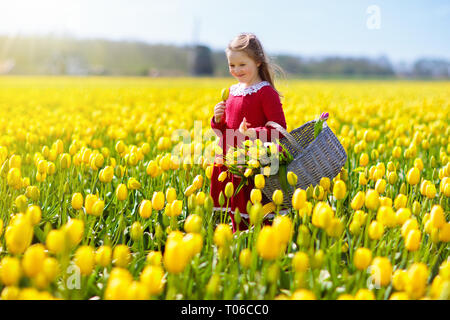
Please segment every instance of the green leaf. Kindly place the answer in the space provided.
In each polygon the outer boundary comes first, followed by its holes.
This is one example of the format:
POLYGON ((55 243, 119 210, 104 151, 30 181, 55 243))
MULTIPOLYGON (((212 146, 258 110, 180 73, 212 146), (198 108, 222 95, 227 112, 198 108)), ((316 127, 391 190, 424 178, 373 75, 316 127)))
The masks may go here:
POLYGON ((235 191, 234 195, 232 196, 236 196, 242 188, 247 180, 246 178, 242 178, 238 186, 235 191))
POLYGON ((287 195, 289 190, 287 179, 287 170, 286 165, 281 165, 279 166, 278 175, 279 181, 283 192, 287 195))

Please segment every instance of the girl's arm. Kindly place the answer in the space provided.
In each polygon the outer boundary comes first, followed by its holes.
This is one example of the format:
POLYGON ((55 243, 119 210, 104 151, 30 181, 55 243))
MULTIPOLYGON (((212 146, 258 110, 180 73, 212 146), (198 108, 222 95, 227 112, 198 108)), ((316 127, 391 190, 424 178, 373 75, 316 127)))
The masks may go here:
MULTIPOLYGON (((277 123, 286 129, 286 122, 284 113, 280 99, 278 94, 272 87, 268 86, 261 89, 261 95, 263 111, 268 121, 272 121, 277 123)), ((263 126, 254 128, 256 133, 257 138, 263 138, 267 137, 267 141, 270 141, 272 137, 272 130, 277 130, 270 126, 263 126)), ((278 130, 278 137, 280 140, 283 136, 278 130)))
POLYGON ((211 128, 220 130, 222 134, 222 136, 227 128, 226 121, 226 113, 225 109, 226 107, 226 101, 222 101, 215 106, 214 110, 214 114, 211 120, 211 128), (220 115, 221 113, 220 122, 216 122, 215 119, 216 115, 220 115))
POLYGON ((216 123, 214 120, 215 117, 213 116, 211 120, 211 128, 213 129, 217 129, 223 132, 225 131, 226 127, 226 122, 223 116, 220 123, 216 123))

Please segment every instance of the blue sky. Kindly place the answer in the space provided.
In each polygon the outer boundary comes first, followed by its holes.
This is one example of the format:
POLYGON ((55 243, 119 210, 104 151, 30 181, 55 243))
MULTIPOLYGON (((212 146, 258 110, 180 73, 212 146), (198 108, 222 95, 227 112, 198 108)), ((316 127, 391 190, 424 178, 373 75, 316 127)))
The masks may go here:
POLYGON ((66 33, 83 38, 105 38, 117 40, 129 39, 154 43, 189 44, 195 39, 216 49, 223 50, 231 39, 240 32, 254 32, 261 40, 268 54, 291 53, 310 57, 329 55, 377 57, 385 54, 394 62, 402 61, 409 62, 420 57, 440 57, 450 59, 450 2, 442 0, 394 0, 387 1, 345 0, 340 1, 322 0, 311 1, 297 0, 258 1, 242 0, 214 1, 198 0, 185 1, 179 0, 38 0, 16 0, 0 2, 0 33, 13 35, 24 34, 66 33), (374 15, 366 10, 373 5, 379 10, 379 29, 369 29, 366 22, 374 15))

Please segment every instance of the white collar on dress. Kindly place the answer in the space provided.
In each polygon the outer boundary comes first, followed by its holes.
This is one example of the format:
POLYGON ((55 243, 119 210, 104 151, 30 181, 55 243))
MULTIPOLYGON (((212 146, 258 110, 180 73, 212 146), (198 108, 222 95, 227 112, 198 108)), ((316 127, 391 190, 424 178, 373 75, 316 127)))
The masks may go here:
POLYGON ((267 81, 263 81, 245 88, 243 83, 239 83, 231 86, 230 89, 230 93, 234 96, 242 96, 249 95, 258 91, 263 87, 266 86, 270 86, 270 83, 267 81))

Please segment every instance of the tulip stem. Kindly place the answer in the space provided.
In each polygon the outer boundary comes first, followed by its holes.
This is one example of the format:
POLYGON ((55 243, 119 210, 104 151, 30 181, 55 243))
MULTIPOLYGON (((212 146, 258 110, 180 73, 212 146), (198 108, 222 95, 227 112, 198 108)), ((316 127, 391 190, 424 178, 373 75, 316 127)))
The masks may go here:
MULTIPOLYGON (((226 209, 224 217, 225 217, 224 219, 225 221, 228 214, 228 208, 229 202, 229 198, 227 197, 226 205, 226 209)), ((224 220, 223 222, 221 218, 221 223, 225 223, 225 222, 224 220)))

